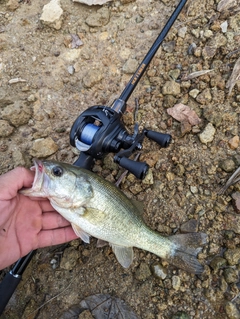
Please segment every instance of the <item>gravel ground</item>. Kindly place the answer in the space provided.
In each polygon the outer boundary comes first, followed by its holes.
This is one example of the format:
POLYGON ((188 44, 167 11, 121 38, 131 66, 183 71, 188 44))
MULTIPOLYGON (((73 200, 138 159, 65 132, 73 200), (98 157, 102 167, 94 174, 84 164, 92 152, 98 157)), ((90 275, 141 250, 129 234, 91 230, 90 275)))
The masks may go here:
MULTIPOLYGON (((128 108, 123 119, 129 131, 133 131, 135 98, 139 100, 138 120, 141 126, 173 135, 173 143, 166 149, 161 149, 153 142, 146 139, 140 159, 151 165, 147 179, 140 181, 130 174, 123 181, 120 188, 130 197, 141 202, 144 208, 143 218, 152 228, 166 235, 187 231, 201 231, 208 234, 208 242, 199 255, 200 262, 205 265, 205 272, 199 277, 175 268, 153 254, 135 248, 135 260, 129 269, 123 269, 117 261, 110 247, 96 248, 96 239, 92 239, 89 246, 79 240, 60 246, 38 250, 8 306, 2 318, 58 318, 70 307, 88 296, 100 293, 109 294, 124 300, 141 319, 240 318, 239 274, 240 244, 240 214, 233 204, 232 195, 240 191, 240 184, 236 184, 220 195, 219 191, 229 177, 240 165, 239 139, 240 109, 240 81, 235 81, 230 91, 229 81, 240 55, 240 9, 238 1, 229 1, 230 7, 220 9, 218 0, 189 0, 128 102, 128 108), (197 125, 177 121, 170 116, 167 109, 178 103, 188 105, 202 121, 197 125), (194 72, 211 70, 200 75, 194 72)), ((159 33, 178 2, 174 0, 154 1, 132 0, 112 1, 102 6, 89 6, 67 0, 61 0, 62 16, 50 25, 43 17, 43 7, 49 0, 33 1, 0 0, 0 173, 6 172, 14 167, 21 165, 29 167, 34 157, 55 159, 72 163, 78 157, 69 144, 69 135, 73 122, 87 107, 98 104, 109 105, 120 94, 159 33)), ((112 161, 113 155, 109 154, 105 159, 96 161, 94 171, 113 183, 123 171, 112 161)), ((8 269, 0 272, 2 278, 8 269)), ((78 318, 93 318, 89 312, 88 316, 78 318)))

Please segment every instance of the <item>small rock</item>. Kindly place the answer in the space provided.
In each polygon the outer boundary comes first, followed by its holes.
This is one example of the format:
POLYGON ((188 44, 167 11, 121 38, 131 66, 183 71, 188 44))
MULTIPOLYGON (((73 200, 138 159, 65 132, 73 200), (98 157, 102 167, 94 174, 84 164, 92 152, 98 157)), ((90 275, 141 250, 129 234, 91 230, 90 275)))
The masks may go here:
POLYGON ((11 126, 8 121, 4 120, 0 120, 0 137, 5 137, 9 136, 13 133, 14 129, 15 128, 11 126))
POLYGON ((174 51, 176 44, 176 42, 174 41, 171 41, 167 42, 163 42, 162 45, 163 50, 169 53, 172 53, 174 51))
POLYGON ((225 279, 228 284, 234 283, 238 282, 238 273, 235 269, 231 268, 226 268, 225 270, 224 268, 223 274, 225 279))
POLYGON ((89 88, 93 87, 96 84, 102 80, 103 76, 103 72, 99 69, 91 69, 93 70, 89 70, 89 72, 85 75, 83 79, 83 83, 84 87, 89 88))
POLYGON ((106 3, 112 0, 73 0, 73 2, 77 2, 85 4, 90 6, 93 5, 101 5, 106 3))
POLYGON ((25 156, 25 154, 18 149, 15 149, 12 153, 12 158, 14 165, 14 167, 19 166, 29 166, 27 165, 31 163, 28 163, 28 162, 25 156))
POLYGON ((78 319, 94 319, 94 318, 89 310, 85 310, 79 315, 78 319))
POLYGON ((75 71, 74 67, 71 65, 70 67, 69 65, 67 69, 69 74, 73 75, 75 71))
MULTIPOLYGON (((230 230, 236 233, 236 234, 240 234, 240 214, 232 214, 228 213, 230 214, 225 214, 226 230, 230 230)), ((225 209, 224 210, 225 212, 225 209)))
POLYGON ((236 306, 231 302, 227 302, 225 306, 225 309, 228 319, 240 319, 240 314, 236 306))
POLYGON ((231 195, 232 196, 233 206, 236 212, 239 213, 240 213, 240 192, 236 192, 231 195))
POLYGON ((135 274, 136 279, 142 281, 146 280, 147 278, 151 276, 151 272, 149 267, 147 263, 142 262, 137 270, 135 274))
POLYGON ((179 290, 181 285, 181 280, 179 276, 174 275, 172 278, 172 286, 174 290, 179 290))
POLYGON ((198 192, 198 188, 195 186, 190 186, 190 190, 193 194, 197 194, 198 192))
POLYGON ((210 123, 208 123, 203 132, 199 134, 199 137, 200 141, 204 144, 206 144, 213 141, 216 130, 212 124, 210 123))
POLYGON ((179 29, 178 32, 178 36, 182 38, 184 38, 186 34, 187 30, 187 27, 183 27, 179 29))
POLYGON ((196 101, 199 102, 199 103, 204 105, 209 103, 210 101, 211 103, 212 97, 211 92, 209 88, 204 89, 198 96, 197 95, 196 101))
POLYGON ((41 157, 47 157, 53 154, 58 151, 58 145, 53 141, 51 137, 46 137, 48 138, 41 138, 34 141, 33 144, 31 151, 30 149, 30 154, 34 157, 38 158, 41 157))
POLYGON ((198 221, 194 219, 191 219, 181 225, 180 228, 181 232, 187 233, 192 232, 197 232, 198 226, 198 221))
POLYGON ((234 150, 238 148, 239 144, 239 136, 235 136, 229 140, 228 143, 229 147, 234 150))
POLYGON ((178 311, 178 312, 174 314, 171 318, 172 319, 190 319, 190 317, 187 313, 180 311, 178 311))
POLYGON ((223 33, 226 33, 227 31, 228 25, 228 21, 224 21, 220 26, 223 33))
POLYGON ((110 13, 108 8, 106 7, 104 7, 100 9, 95 13, 92 13, 88 16, 86 20, 86 24, 91 27, 100 27, 108 24, 110 17, 110 13))
POLYGON ((136 70, 138 66, 139 63, 138 62, 136 59, 129 58, 123 66, 123 72, 127 74, 133 74, 136 70))
POLYGON ((221 268, 225 266, 227 264, 227 260, 220 256, 215 256, 210 263, 210 267, 213 269, 215 273, 221 268))
POLYGON ((230 158, 226 158, 228 159, 225 159, 219 163, 219 166, 226 172, 231 172, 235 170, 236 166, 234 160, 230 158))
POLYGON ((196 98, 198 95, 200 91, 198 89, 194 89, 190 91, 189 94, 191 97, 196 98))
POLYGON ((145 177, 142 181, 143 184, 146 185, 153 185, 154 183, 152 170, 150 169, 149 169, 146 176, 145 177))
POLYGON ((152 274, 156 277, 164 280, 167 276, 167 269, 162 266, 162 265, 158 263, 151 265, 152 274))
POLYGON ((66 270, 72 270, 76 265, 80 256, 79 253, 80 252, 73 247, 69 247, 64 250, 64 253, 60 263, 60 267, 66 270))
POLYGON ((8 9, 8 10, 13 11, 15 11, 19 6, 19 0, 9 0, 6 5, 8 9))
POLYGON ((40 18, 40 19, 43 23, 44 24, 49 26, 57 30, 58 30, 61 28, 62 24, 62 17, 63 11, 61 7, 60 6, 60 0, 51 0, 48 4, 44 5, 42 14, 40 18))
POLYGON ((240 248, 236 248, 234 249, 229 249, 225 251, 224 256, 225 257, 227 261, 230 266, 237 265, 239 263, 240 257, 240 248))
POLYGON ((181 90, 180 89, 180 84, 174 81, 166 81, 162 89, 162 94, 165 95, 171 95, 175 96, 179 94, 180 94, 181 90))
POLYGON ((25 104, 19 101, 17 101, 13 104, 9 105, 5 107, 1 113, 2 120, 3 119, 9 121, 10 123, 16 127, 18 127, 24 124, 27 124, 28 122, 31 118, 32 114, 32 110, 31 106, 25 104))

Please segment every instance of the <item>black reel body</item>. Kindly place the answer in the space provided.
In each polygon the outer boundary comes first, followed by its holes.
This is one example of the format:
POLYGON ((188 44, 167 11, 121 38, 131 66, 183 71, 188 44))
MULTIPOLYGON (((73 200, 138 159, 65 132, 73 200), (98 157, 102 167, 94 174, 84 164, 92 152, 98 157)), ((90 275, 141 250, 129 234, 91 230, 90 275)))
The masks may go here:
POLYGON ((128 133, 121 120, 121 113, 116 112, 113 108, 106 107, 106 106, 97 105, 91 107, 85 111, 75 120, 70 133, 70 144, 80 150, 80 156, 76 163, 81 162, 81 166, 89 169, 93 164, 94 159, 102 158, 104 154, 112 152, 117 153, 114 157, 114 161, 118 163, 121 166, 127 169, 137 177, 143 179, 147 173, 148 165, 144 162, 136 162, 127 158, 136 150, 140 150, 142 147, 142 143, 145 136, 153 140, 163 147, 167 147, 171 140, 171 136, 168 134, 164 134, 144 129, 140 134, 137 126, 139 125, 135 124, 134 132, 132 135, 128 133))

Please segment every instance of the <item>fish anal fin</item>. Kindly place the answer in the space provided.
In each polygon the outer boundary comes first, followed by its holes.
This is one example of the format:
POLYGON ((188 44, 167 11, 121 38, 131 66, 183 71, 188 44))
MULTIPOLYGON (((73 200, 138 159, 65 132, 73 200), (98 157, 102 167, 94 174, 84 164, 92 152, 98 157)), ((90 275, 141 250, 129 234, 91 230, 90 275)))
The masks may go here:
POLYGON ((132 263, 134 254, 133 253, 133 248, 131 247, 118 246, 111 244, 113 251, 115 254, 118 261, 124 268, 128 268, 131 264, 132 263))
POLYGON ((88 234, 84 231, 78 226, 77 225, 72 223, 73 224, 71 224, 74 231, 76 235, 80 237, 85 243, 90 243, 90 235, 88 234))

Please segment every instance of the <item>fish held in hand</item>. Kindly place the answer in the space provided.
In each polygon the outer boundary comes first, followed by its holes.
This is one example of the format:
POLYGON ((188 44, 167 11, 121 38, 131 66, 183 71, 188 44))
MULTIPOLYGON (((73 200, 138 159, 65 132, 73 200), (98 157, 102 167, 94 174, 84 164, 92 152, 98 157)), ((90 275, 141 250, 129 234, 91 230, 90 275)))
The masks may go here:
POLYGON ((66 219, 70 222, 76 234, 86 243, 90 243, 90 236, 98 238, 98 246, 107 242, 112 248, 118 261, 123 267, 128 268, 132 262, 133 258, 133 246, 153 253, 179 268, 181 268, 188 272, 199 274, 203 273, 203 267, 196 258, 201 249, 201 246, 206 243, 207 237, 205 233, 196 233, 180 234, 168 237, 162 236, 148 227, 141 218, 139 211, 135 204, 129 199, 114 185, 88 170, 65 163, 61 163, 54 161, 45 161, 35 160, 33 170, 35 170, 35 176, 32 188, 19 191, 26 196, 41 197, 48 198, 52 206, 66 219))

